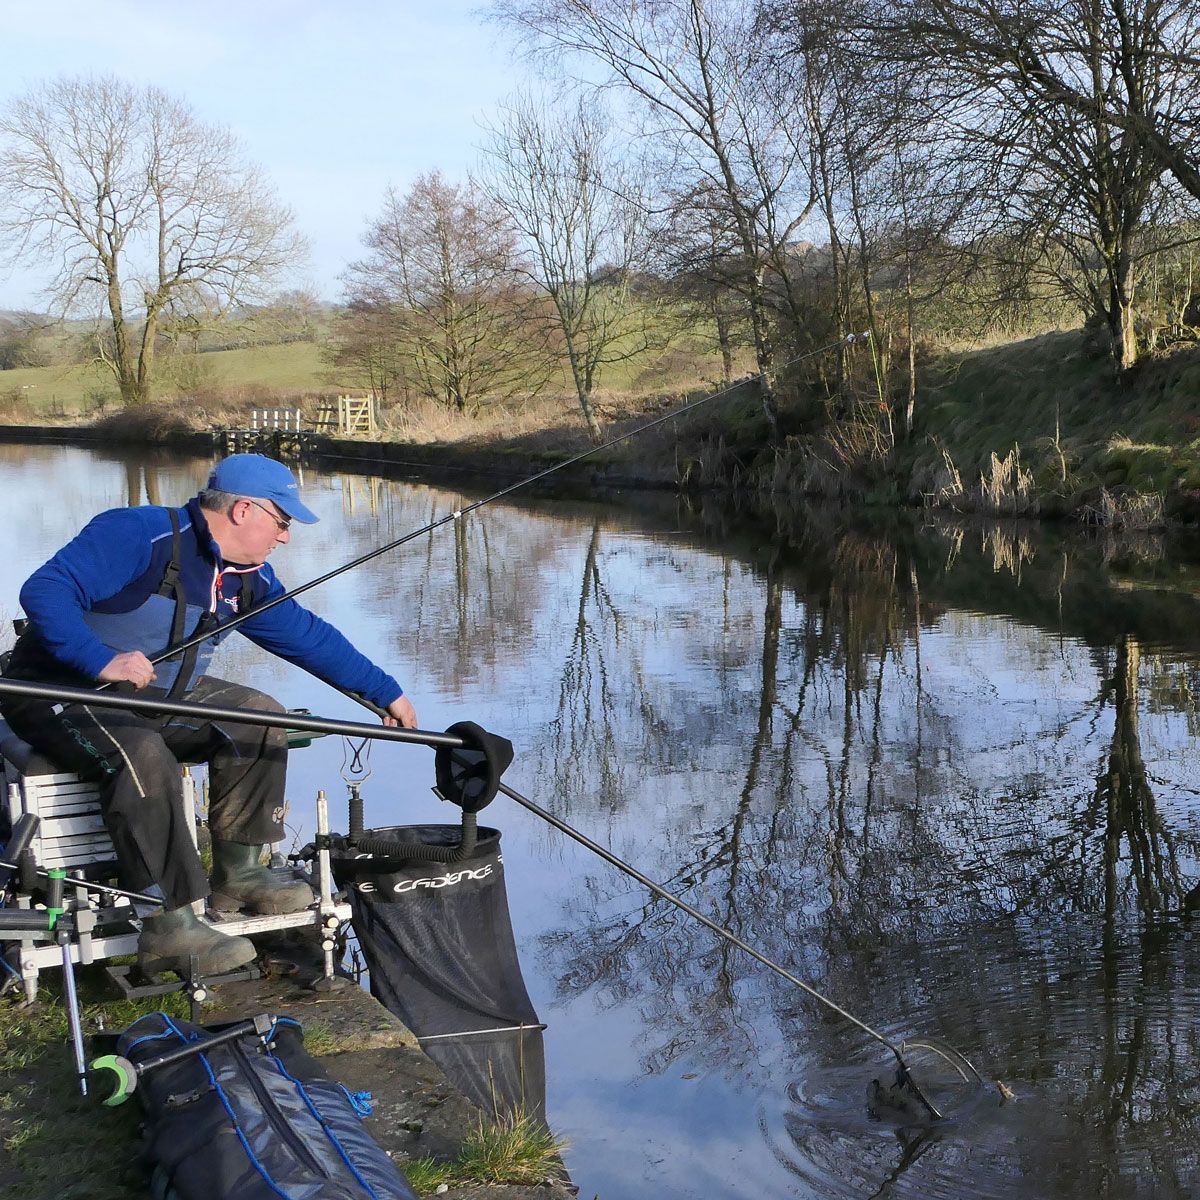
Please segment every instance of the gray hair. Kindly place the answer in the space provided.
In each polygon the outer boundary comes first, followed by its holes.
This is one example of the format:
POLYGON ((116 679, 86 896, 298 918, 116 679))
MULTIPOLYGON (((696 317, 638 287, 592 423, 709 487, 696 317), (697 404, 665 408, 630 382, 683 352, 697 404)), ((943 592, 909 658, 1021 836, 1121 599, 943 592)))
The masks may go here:
POLYGON ((234 504, 240 499, 245 498, 237 494, 231 493, 216 489, 207 488, 200 491, 197 498, 200 507, 204 510, 228 514, 234 504))

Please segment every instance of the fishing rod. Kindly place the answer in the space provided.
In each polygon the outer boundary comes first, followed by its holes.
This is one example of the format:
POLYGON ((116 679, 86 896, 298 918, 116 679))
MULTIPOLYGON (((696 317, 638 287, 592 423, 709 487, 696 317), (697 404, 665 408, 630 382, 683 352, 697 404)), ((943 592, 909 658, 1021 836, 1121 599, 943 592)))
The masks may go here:
MULTIPOLYGON (((674 420, 735 391, 751 380, 766 378, 764 372, 746 378, 578 453, 573 456, 504 487, 483 498, 456 509, 394 540, 361 555, 321 575, 222 623, 217 627, 193 634, 148 660, 156 665, 178 655, 219 633, 223 635, 243 623, 336 577, 438 529, 504 497, 508 496, 553 474, 669 421, 674 420)), ((851 333, 828 344, 788 360, 779 366, 781 370, 837 348, 870 339, 870 332, 851 333)))
MULTIPOLYGON (((469 748, 463 739, 453 734, 328 719, 307 715, 251 709, 235 709, 179 701, 141 698, 107 693, 99 695, 93 690, 10 680, 0 677, 0 693, 62 702, 90 704, 150 714, 192 716, 211 721, 234 721, 249 725, 285 728, 452 749, 469 748)), ((890 1051, 898 1063, 897 1085, 908 1088, 935 1120, 943 1116, 917 1082, 900 1046, 733 933, 580 831, 500 781, 497 790, 646 888, 655 896, 668 902, 843 1018, 890 1051)), ((956 1060, 960 1060, 979 1078, 970 1063, 950 1047, 943 1049, 928 1038, 912 1043, 933 1049, 963 1073, 956 1060)), ((379 716, 387 713, 368 701, 358 701, 379 716)))

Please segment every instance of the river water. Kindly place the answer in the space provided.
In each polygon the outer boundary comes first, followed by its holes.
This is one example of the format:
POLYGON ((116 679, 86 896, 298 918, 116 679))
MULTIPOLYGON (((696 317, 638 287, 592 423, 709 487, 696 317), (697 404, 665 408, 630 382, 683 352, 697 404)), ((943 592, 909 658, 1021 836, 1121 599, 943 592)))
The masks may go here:
MULTIPOLYGON (((631 493, 598 501, 539 499, 494 505, 314 590, 305 601, 401 679, 427 729, 470 718, 511 738, 519 752, 507 780, 895 1040, 921 1034, 946 1040, 978 1065, 988 1087, 955 1093, 949 1121, 867 1112, 867 1086, 889 1068, 885 1049, 502 797, 484 815, 503 830, 508 889, 526 981, 547 1030, 548 1120, 571 1141, 566 1162, 582 1196, 613 1200, 737 1197, 1192 1197, 1200 1194, 1200 918, 1187 916, 1185 898, 1200 878, 1198 555, 1179 541, 909 519, 884 528, 841 510, 796 512, 749 520, 722 504, 631 493)), ((0 553, 5 630, 23 577, 98 510, 141 500, 181 504, 203 482, 208 461, 75 449, 0 446, 0 553)), ((307 470, 303 496, 322 518, 271 559, 285 583, 297 584, 478 497, 480 491, 307 470)), ((433 796, 430 752, 377 744, 365 790, 368 825, 454 820, 433 796)), ((360 718, 347 700, 241 639, 231 639, 215 669, 324 715, 360 718)), ((306 838, 312 795, 324 786, 340 810, 342 745, 329 738, 293 755, 289 786, 298 838, 306 838)))

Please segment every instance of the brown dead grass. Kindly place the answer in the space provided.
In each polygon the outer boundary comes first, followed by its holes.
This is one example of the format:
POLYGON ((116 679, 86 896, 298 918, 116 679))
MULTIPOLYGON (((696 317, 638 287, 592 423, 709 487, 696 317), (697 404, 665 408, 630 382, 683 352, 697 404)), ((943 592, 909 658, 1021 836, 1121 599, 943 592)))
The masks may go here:
MULTIPOLYGON (((414 403, 387 413, 382 439, 407 443, 453 445, 465 453, 499 453, 542 461, 564 459, 593 448, 574 396, 540 396, 522 405, 496 406, 470 418, 431 404, 414 403)), ((606 451, 594 463, 620 463, 636 460, 642 474, 677 470, 678 442, 703 435, 709 419, 707 406, 676 421, 668 421, 606 451)), ((635 432, 651 421, 711 393, 709 386, 692 392, 639 396, 604 391, 594 397, 605 441, 635 432)), ((720 410, 723 400, 715 399, 715 407, 720 410)))
POLYGON ((474 415, 462 414, 425 398, 415 398, 407 402, 387 405, 381 415, 381 423, 388 439, 420 443, 469 443, 488 446, 524 436, 545 428, 585 429, 579 409, 562 396, 543 395, 530 399, 482 406, 474 415))

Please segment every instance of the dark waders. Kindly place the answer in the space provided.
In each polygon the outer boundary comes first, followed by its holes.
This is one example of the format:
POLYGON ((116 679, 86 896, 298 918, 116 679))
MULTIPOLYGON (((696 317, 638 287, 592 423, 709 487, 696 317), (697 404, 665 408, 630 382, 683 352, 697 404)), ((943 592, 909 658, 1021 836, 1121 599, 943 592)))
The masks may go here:
MULTIPOLYGON (((184 813, 179 761, 209 762, 209 825, 214 838, 250 845, 279 841, 284 836, 282 804, 286 769, 287 737, 285 730, 184 716, 162 719, 85 704, 60 705, 44 699, 8 697, 2 712, 15 733, 55 764, 101 785, 101 808, 125 886, 146 892, 160 887, 167 909, 182 907, 209 894, 209 882, 192 841, 189 816, 184 813)), ((193 690, 178 699, 230 708, 284 711, 278 703, 254 689, 203 675, 193 690)), ((137 695, 150 700, 167 698, 165 689, 146 688, 137 695)))

